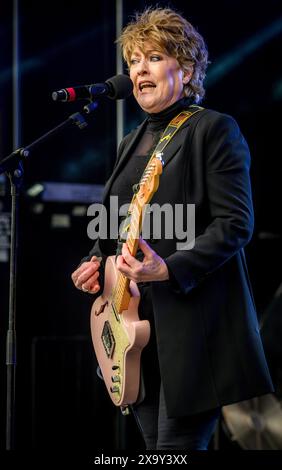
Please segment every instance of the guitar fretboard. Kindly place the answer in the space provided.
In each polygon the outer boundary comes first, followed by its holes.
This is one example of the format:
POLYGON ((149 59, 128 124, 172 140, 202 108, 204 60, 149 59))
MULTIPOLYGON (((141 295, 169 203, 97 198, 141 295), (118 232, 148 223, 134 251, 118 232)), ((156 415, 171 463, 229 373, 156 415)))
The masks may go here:
MULTIPOLYGON (((153 155, 146 167, 139 184, 138 188, 131 201, 126 222, 128 225, 123 228, 123 238, 126 238, 126 244, 131 255, 135 257, 138 248, 139 238, 142 226, 142 220, 143 210, 150 201, 157 189, 159 184, 159 176, 162 171, 162 162, 160 157, 153 155)), ((131 296, 129 288, 129 279, 121 273, 119 273, 116 286, 112 295, 112 301, 115 313, 117 314, 121 314, 123 310, 127 310, 131 296)))
MULTIPOLYGON (((126 241, 128 249, 131 255, 135 256, 138 248, 138 244, 140 232, 142 221, 142 210, 137 200, 134 195, 131 202, 129 211, 130 217, 130 224, 128 227, 126 241)), ((117 283, 114 291, 112 300, 115 306, 117 313, 122 313, 122 311, 127 309, 129 304, 130 299, 129 284, 129 280, 126 276, 119 272, 117 283)))

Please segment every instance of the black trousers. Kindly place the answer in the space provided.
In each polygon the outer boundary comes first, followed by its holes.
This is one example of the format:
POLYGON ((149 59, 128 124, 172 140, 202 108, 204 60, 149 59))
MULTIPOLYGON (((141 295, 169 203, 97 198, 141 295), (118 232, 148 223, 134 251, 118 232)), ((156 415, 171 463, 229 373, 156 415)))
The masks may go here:
POLYGON ((166 410, 162 385, 160 385, 160 390, 158 395, 155 400, 149 402, 146 398, 143 402, 134 407, 134 415, 146 445, 146 449, 151 450, 156 449, 163 450, 167 449, 206 450, 214 432, 220 413, 220 408, 189 416, 174 418, 168 418, 166 414, 166 410))
POLYGON ((174 449, 197 450, 206 450, 214 432, 220 413, 220 408, 218 408, 193 415, 175 418, 168 418, 167 416, 163 388, 160 375, 152 308, 150 288, 148 284, 139 286, 141 293, 141 301, 139 307, 139 314, 141 319, 149 319, 151 326, 151 334, 149 343, 143 350, 141 359, 143 380, 145 389, 145 399, 133 407, 133 413, 146 445, 146 449, 174 449))

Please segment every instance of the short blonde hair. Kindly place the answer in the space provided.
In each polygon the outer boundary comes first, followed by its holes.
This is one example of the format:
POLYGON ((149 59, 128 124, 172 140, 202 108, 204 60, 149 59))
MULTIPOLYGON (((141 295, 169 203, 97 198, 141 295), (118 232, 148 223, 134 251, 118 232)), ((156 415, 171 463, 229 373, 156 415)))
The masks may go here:
POLYGON ((205 93, 203 82, 206 74, 206 70, 208 63, 208 52, 203 38, 189 22, 181 15, 175 11, 169 8, 154 8, 150 7, 141 12, 137 12, 132 20, 123 30, 121 35, 117 41, 121 46, 124 58, 130 68, 131 54, 136 46, 144 51, 144 43, 148 41, 158 48, 176 59, 183 71, 193 70, 191 80, 184 87, 185 95, 193 97, 195 102, 199 104, 205 93))

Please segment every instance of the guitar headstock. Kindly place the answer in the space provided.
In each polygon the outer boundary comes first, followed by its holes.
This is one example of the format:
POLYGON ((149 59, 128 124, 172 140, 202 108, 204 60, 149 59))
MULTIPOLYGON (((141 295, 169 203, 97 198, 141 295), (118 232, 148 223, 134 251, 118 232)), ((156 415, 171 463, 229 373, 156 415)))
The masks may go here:
POLYGON ((161 152, 153 156, 150 163, 146 168, 142 177, 140 181, 138 190, 135 195, 135 197, 138 201, 139 205, 142 206, 149 203, 153 195, 157 191, 159 184, 159 176, 162 172, 163 165, 162 156, 161 152))

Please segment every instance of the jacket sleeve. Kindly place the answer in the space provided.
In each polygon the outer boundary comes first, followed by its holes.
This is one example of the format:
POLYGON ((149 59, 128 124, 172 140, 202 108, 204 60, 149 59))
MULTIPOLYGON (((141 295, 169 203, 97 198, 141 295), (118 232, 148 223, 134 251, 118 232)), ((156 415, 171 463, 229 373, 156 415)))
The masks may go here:
MULTIPOLYGON (((247 144, 233 118, 219 113, 215 113, 214 119, 208 119, 200 128, 201 142, 205 163, 206 194, 209 216, 209 222, 205 228, 195 239, 195 243, 192 249, 181 249, 168 256, 165 261, 173 277, 177 282, 181 292, 187 293, 207 276, 218 268, 248 243, 252 235, 254 221, 249 170, 250 166, 250 156, 247 144)), ((197 225, 197 205, 195 209, 197 225)))

